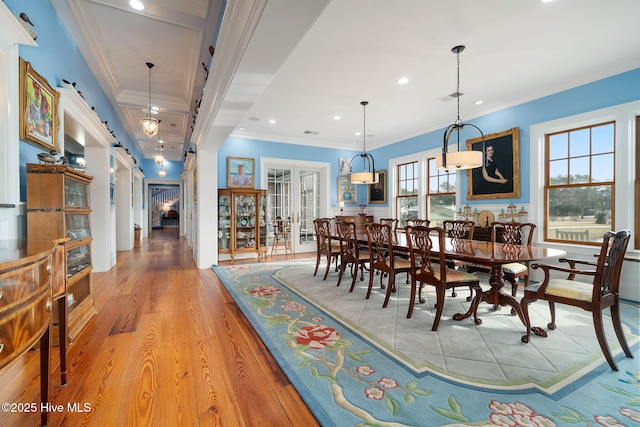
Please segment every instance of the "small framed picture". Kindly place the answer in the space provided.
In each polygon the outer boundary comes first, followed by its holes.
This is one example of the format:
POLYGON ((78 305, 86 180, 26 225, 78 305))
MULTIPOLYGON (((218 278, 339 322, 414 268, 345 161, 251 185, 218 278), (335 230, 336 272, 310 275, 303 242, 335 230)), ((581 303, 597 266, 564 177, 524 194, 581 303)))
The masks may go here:
POLYGON ((368 204, 387 204, 387 185, 386 181, 387 175, 387 170, 379 170, 375 172, 378 174, 378 182, 374 184, 369 184, 368 204))
POLYGON ((30 63, 20 58, 19 86, 20 108, 19 116, 20 126, 19 138, 49 151, 59 151, 58 138, 58 105, 59 93, 50 86, 48 82, 33 69, 30 63))
POLYGON ((351 159, 349 158, 339 158, 339 176, 349 176, 351 172, 351 159))
POLYGON ((339 176, 337 184, 337 198, 338 202, 343 202, 346 204, 356 204, 356 194, 355 185, 350 182, 349 176, 339 176))
POLYGON ((254 158, 227 157, 227 184, 228 188, 254 188, 254 158))

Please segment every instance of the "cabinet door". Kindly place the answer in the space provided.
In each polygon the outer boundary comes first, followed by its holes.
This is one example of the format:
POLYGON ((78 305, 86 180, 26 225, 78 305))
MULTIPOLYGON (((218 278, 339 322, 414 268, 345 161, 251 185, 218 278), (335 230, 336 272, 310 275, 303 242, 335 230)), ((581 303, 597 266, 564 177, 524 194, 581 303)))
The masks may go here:
POLYGON ((91 248, 89 243, 67 250, 67 277, 70 278, 77 274, 86 268, 91 266, 91 248))
POLYGON ((266 191, 260 193, 258 197, 259 203, 258 209, 259 241, 260 247, 267 247, 267 223, 266 218, 267 202, 266 191))
POLYGON ((65 215, 66 223, 66 232, 67 236, 72 240, 82 239, 83 238, 90 237, 91 235, 89 214, 85 213, 82 214, 78 213, 68 213, 65 215))
POLYGON ((229 249, 231 238, 231 196, 230 192, 219 192, 218 233, 219 248, 224 250, 229 249))
POLYGON ((68 177, 65 177, 65 203, 67 207, 82 207, 89 208, 88 189, 89 185, 85 183, 72 179, 68 177))
POLYGON ((233 200, 235 207, 235 250, 252 249, 256 247, 256 218, 257 194, 235 194, 233 200))

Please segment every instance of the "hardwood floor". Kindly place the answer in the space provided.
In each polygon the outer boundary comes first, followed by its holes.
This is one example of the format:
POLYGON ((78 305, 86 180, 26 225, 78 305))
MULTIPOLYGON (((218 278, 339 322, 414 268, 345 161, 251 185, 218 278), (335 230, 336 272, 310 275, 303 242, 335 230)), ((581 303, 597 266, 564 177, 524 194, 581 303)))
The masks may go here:
MULTIPOLYGON (((315 426, 317 422, 248 322, 211 269, 196 270, 189 248, 174 230, 156 231, 137 248, 131 251, 118 252, 116 266, 106 273, 93 273, 93 285, 98 314, 68 350, 68 386, 60 387, 58 347, 54 347, 50 381, 51 404, 64 407, 61 411, 49 413, 49 425, 144 426, 315 426), (86 412, 70 410, 69 404, 81 409, 91 409, 86 412)), ((0 375, 0 402, 39 404, 39 376, 38 351, 34 349, 0 375)), ((10 413, 2 411, 0 415, 0 426, 39 425, 39 413, 10 413)))

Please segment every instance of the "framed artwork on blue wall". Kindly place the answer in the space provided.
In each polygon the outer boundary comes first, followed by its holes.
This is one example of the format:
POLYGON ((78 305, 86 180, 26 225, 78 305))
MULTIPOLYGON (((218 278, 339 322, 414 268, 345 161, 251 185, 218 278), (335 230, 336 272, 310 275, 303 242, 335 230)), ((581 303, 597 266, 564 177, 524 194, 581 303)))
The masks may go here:
POLYGON ((228 188, 254 188, 254 158, 231 157, 227 157, 227 184, 228 188))

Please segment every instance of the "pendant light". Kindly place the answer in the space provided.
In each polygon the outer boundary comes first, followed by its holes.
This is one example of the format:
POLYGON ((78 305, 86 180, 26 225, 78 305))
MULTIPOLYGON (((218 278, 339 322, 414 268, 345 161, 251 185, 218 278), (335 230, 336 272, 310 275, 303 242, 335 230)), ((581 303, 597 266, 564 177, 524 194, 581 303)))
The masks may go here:
POLYGON ((363 158, 363 172, 355 172, 351 171, 350 178, 350 182, 353 184, 374 184, 378 182, 378 175, 375 171, 375 164, 373 156, 369 153, 366 152, 366 106, 368 105, 368 101, 363 101, 360 103, 363 107, 363 152, 354 156, 351 160, 351 168, 353 168, 354 163, 353 163, 356 158, 363 158))
POLYGON ((453 96, 457 97, 457 120, 446 128, 443 138, 443 142, 442 155, 436 156, 436 168, 440 170, 457 170, 478 168, 482 166, 485 148, 484 133, 476 126, 469 123, 463 123, 460 119, 460 96, 463 96, 460 92, 460 53, 465 49, 465 45, 459 45, 452 48, 452 52, 456 54, 457 60, 457 87, 456 92, 453 96), (471 150, 465 151, 460 151, 460 132, 466 125, 474 128, 479 132, 482 137, 482 151, 475 151, 471 150), (457 137, 458 152, 448 152, 448 142, 451 135, 455 130, 457 137))
POLYGON ((164 178, 165 178, 167 174, 168 173, 164 170, 163 165, 162 165, 158 173, 159 173, 159 177, 164 178))
POLYGON ((151 117, 152 112, 151 105, 151 70, 154 66, 154 63, 147 62, 146 65, 148 68, 148 91, 149 99, 146 118, 141 119, 141 123, 143 128, 144 133, 150 137, 157 135, 159 122, 157 119, 151 117))
MULTIPOLYGON (((159 137, 158 130, 156 130, 157 140, 157 146, 156 151, 152 156, 155 163, 159 165, 159 166, 163 165, 164 159, 164 155, 162 154, 163 150, 163 145, 162 145, 159 137)), ((158 121, 158 128, 159 130, 159 125, 160 121, 158 121)))

